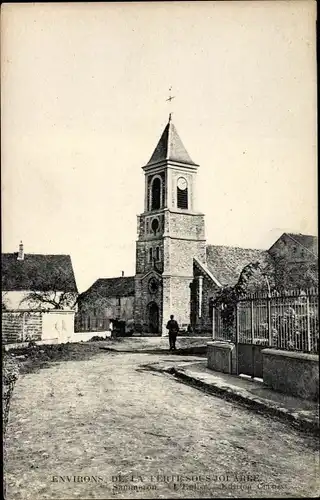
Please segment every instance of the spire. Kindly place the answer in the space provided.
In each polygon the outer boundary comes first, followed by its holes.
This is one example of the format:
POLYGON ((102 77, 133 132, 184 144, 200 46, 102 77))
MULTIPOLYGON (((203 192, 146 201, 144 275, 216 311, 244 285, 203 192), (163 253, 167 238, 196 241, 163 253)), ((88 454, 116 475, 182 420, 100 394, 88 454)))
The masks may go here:
POLYGON ((188 164, 194 166, 199 166, 193 162, 189 155, 184 146, 172 121, 172 115, 170 112, 168 122, 156 147, 151 157, 146 166, 166 160, 170 160, 181 163, 188 164))

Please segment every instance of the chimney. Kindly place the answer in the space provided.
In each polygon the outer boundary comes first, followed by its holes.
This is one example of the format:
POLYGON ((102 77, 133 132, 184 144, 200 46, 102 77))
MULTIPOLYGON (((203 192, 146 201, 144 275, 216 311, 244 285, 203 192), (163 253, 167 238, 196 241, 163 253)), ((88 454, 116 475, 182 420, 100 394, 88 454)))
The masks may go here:
POLYGON ((121 271, 121 276, 124 277, 124 271, 121 271))
POLYGON ((22 240, 19 245, 19 250, 17 260, 24 260, 24 250, 22 240))

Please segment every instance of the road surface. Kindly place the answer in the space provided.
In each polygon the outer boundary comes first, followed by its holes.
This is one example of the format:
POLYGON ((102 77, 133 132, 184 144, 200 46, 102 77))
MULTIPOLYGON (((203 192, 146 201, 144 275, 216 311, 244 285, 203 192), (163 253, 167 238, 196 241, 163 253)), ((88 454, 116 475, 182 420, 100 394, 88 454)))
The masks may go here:
POLYGON ((148 365, 162 360, 167 364, 181 363, 186 359, 171 354, 157 355, 138 353, 113 353, 103 352, 89 360, 62 362, 20 378, 14 390, 7 439, 7 500, 117 498, 182 498, 315 497, 319 491, 315 481, 318 454, 316 438, 303 434, 286 424, 203 392, 180 382, 170 375, 149 370, 148 365))

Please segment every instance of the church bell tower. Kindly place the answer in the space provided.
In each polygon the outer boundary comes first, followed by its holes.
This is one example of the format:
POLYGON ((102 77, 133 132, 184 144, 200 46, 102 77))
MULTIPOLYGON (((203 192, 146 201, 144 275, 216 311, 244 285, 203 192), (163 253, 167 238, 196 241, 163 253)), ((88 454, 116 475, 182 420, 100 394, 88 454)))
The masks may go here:
POLYGON ((193 279, 193 258, 197 257, 202 263, 206 260, 204 215, 194 211, 194 190, 198 165, 192 161, 179 136, 170 116, 169 120, 149 161, 143 168, 145 176, 144 212, 138 216, 138 238, 136 244, 135 307, 135 325, 146 332, 167 335, 166 324, 172 313, 180 326, 187 326, 190 322, 190 285, 193 279))

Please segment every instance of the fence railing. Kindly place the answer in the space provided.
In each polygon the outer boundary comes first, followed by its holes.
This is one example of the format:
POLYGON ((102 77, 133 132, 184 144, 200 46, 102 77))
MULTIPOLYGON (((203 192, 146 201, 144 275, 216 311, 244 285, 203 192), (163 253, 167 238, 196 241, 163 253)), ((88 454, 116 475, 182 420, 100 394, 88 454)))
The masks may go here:
POLYGON ((240 299, 236 306, 234 328, 228 330, 223 324, 221 308, 214 308, 214 338, 218 340, 229 340, 244 344, 250 344, 263 345, 280 349, 308 352, 319 352, 318 288, 314 288, 306 291, 295 290, 279 294, 275 292, 269 295, 265 294, 256 294, 248 295, 240 299))

